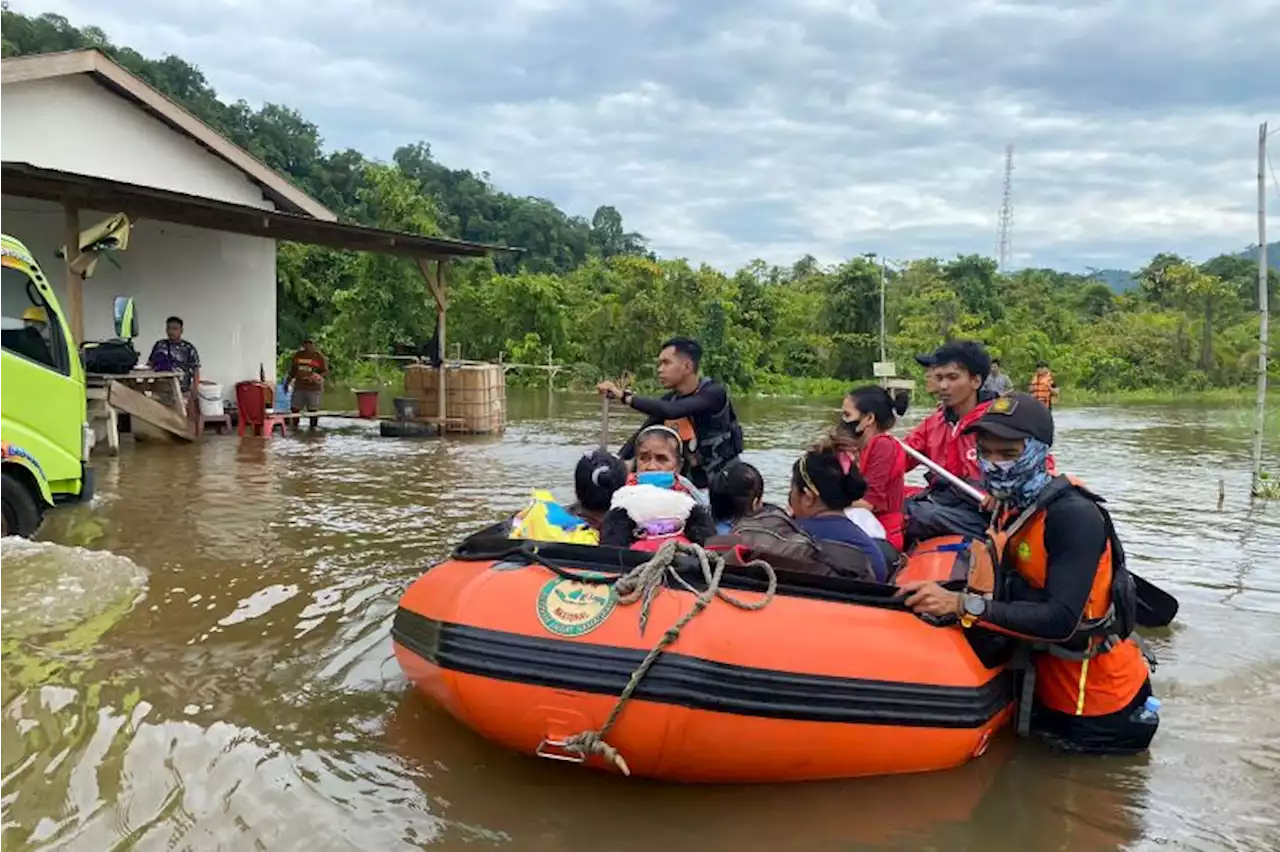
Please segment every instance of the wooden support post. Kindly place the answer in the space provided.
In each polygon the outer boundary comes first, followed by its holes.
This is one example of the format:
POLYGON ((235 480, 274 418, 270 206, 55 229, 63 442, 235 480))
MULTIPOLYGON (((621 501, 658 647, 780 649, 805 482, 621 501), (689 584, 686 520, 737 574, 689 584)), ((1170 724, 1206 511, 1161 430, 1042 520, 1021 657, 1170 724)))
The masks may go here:
POLYGON ((120 440, 119 435, 119 431, 118 414, 115 408, 109 404, 104 402, 106 425, 106 435, 109 452, 113 457, 119 455, 120 440))
POLYGON ((80 233, 78 208, 68 203, 64 203, 65 278, 67 303, 66 305, 67 317, 74 343, 78 347, 84 340, 83 278, 73 272, 71 266, 79 252, 79 239, 80 233))
POLYGON ((438 383, 438 415, 441 432, 445 431, 445 423, 447 416, 447 386, 446 326, 448 294, 445 274, 446 260, 440 259, 435 262, 434 275, 429 260, 417 257, 416 262, 436 303, 437 319, 437 344, 439 352, 438 383))
POLYGON ((438 292, 437 329, 438 344, 440 352, 440 361, 438 413, 441 432, 445 431, 447 426, 447 399, 446 388, 447 366, 446 348, 447 290, 447 282, 445 276, 446 259, 436 260, 436 287, 438 292))

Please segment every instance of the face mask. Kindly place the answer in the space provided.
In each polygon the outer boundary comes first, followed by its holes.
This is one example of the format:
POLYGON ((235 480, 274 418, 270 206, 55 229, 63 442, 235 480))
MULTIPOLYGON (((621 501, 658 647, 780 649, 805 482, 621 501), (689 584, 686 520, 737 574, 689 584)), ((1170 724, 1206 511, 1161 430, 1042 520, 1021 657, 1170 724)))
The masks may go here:
POLYGON ((862 426, 860 421, 852 421, 842 419, 839 427, 842 432, 851 437, 856 439, 862 437, 866 429, 862 426))
POLYGON ((1027 439, 1023 452, 1018 459, 1010 461, 990 461, 980 458, 980 464, 987 489, 996 499, 1021 507, 1030 506, 1040 491, 1052 480, 1047 471, 1048 445, 1033 439, 1027 439))
POLYGON ((638 484, 643 484, 650 485, 661 488, 670 489, 674 488, 675 482, 675 474, 670 472, 656 471, 638 473, 637 480, 638 484))

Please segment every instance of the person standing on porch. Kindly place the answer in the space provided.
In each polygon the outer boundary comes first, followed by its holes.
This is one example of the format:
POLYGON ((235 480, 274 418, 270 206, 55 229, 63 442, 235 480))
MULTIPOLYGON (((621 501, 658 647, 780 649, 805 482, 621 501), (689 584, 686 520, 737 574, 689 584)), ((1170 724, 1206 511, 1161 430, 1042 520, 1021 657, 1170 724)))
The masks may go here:
MULTIPOLYGON (((317 347, 313 339, 309 337, 303 341, 302 346, 292 357, 287 383, 293 386, 290 405, 292 412, 296 414, 305 411, 316 412, 320 410, 324 385, 324 379, 328 372, 327 360, 317 347)), ((308 428, 315 430, 318 424, 318 417, 311 416, 308 428)))

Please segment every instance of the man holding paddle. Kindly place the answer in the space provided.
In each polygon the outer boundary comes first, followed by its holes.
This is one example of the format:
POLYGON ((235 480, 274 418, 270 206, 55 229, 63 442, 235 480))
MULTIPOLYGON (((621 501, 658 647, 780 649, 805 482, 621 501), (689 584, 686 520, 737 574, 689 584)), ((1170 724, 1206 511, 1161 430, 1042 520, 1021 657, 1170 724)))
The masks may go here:
MULTIPOLYGON (((710 476, 732 463, 743 452, 743 434, 726 388, 721 383, 700 374, 702 348, 697 341, 682 336, 665 341, 659 354, 657 370, 659 381, 669 392, 659 398, 640 396, 610 381, 600 382, 596 389, 604 396, 602 443, 606 443, 608 400, 615 399, 648 417, 637 434, 654 425, 665 425, 674 430, 683 443, 689 477, 698 489, 707 489, 710 476)), ((618 456, 625 461, 633 460, 635 453, 635 435, 623 447, 618 456)))
POLYGON ((1060 748, 1081 753, 1135 753, 1146 749, 1159 726, 1158 703, 1152 697, 1147 660, 1132 634, 1135 623, 1151 623, 1141 617, 1139 592, 1125 565, 1124 553, 1102 501, 1077 482, 1050 474, 1047 462, 1055 431, 1050 411, 1028 394, 1016 393, 995 401, 968 430, 977 436, 978 459, 984 484, 995 507, 990 539, 998 575, 1006 573, 1008 582, 996 583, 997 599, 974 592, 952 592, 933 582, 906 585, 906 605, 916 612, 937 617, 954 616, 967 628, 988 629, 1034 643, 1034 698, 1030 727, 1060 748))

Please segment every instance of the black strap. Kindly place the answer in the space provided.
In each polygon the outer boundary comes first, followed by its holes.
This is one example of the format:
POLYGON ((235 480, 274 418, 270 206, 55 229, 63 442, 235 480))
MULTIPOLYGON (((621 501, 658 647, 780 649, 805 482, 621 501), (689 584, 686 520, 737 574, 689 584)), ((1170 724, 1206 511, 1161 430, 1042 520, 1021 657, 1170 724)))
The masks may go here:
POLYGON ((1032 646, 1024 642, 1019 642, 1009 667, 1018 674, 1019 682, 1016 730, 1019 736, 1024 738, 1030 736, 1032 710, 1034 701, 1036 670, 1031 656, 1032 646))

